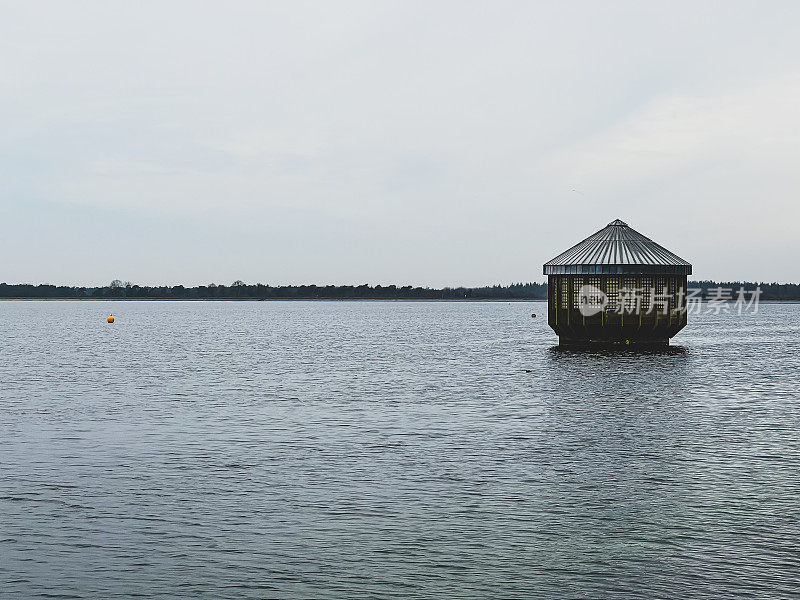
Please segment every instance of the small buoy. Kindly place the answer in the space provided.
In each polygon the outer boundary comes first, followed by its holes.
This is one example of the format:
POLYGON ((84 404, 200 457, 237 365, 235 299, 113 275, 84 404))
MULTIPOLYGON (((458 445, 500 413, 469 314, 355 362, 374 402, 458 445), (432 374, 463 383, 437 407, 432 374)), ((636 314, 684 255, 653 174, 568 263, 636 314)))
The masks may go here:
POLYGON ((534 313, 530 315, 532 316, 530 317, 535 318, 536 316, 536 314, 534 313))
POLYGON ((107 322, 110 323, 114 323, 115 319, 113 315, 109 315, 107 319, 107 322))

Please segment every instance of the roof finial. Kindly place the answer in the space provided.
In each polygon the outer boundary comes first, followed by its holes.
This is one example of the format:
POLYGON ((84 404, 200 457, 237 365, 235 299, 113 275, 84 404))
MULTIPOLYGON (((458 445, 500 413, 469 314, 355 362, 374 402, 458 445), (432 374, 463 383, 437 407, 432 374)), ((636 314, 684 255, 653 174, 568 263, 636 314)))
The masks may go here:
POLYGON ((611 222, 606 226, 615 226, 628 227, 627 223, 626 223, 619 219, 615 219, 615 220, 611 222))

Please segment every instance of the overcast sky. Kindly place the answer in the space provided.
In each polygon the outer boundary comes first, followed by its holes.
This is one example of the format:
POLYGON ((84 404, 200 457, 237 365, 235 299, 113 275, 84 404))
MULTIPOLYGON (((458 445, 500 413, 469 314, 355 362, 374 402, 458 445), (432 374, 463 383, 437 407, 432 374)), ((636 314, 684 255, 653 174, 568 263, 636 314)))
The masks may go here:
POLYGON ((118 278, 144 284, 269 283, 467 285, 543 280, 541 264, 618 217, 692 263, 697 278, 800 281, 800 2, 448 2, 442 1, 286 2, 50 2, 24 0, 0 4, 0 281, 96 285, 118 278))

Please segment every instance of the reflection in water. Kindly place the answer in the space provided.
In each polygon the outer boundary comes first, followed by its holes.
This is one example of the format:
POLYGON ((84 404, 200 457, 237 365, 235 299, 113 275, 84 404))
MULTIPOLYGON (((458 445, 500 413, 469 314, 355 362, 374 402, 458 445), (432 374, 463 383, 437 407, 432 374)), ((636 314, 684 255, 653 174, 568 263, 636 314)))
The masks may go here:
POLYGON ((601 347, 597 348, 585 347, 573 347, 556 345, 549 348, 549 352, 555 356, 564 355, 614 357, 623 356, 668 355, 685 354, 689 352, 689 348, 685 346, 676 346, 644 347, 635 349, 618 347, 601 347))

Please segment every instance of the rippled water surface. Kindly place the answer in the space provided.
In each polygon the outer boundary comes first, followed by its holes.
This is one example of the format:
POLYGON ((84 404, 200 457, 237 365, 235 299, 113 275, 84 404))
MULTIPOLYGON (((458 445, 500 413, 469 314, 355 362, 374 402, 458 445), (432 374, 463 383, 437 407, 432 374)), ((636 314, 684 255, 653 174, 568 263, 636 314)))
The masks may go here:
POLYGON ((800 305, 762 305, 758 315, 696 315, 667 351, 646 354, 558 351, 542 303, 266 302, 86 302, 0 302, 0 597, 5 598, 685 598, 787 598, 800 596, 800 305), (114 325, 104 323, 109 311, 118 318, 114 325))

